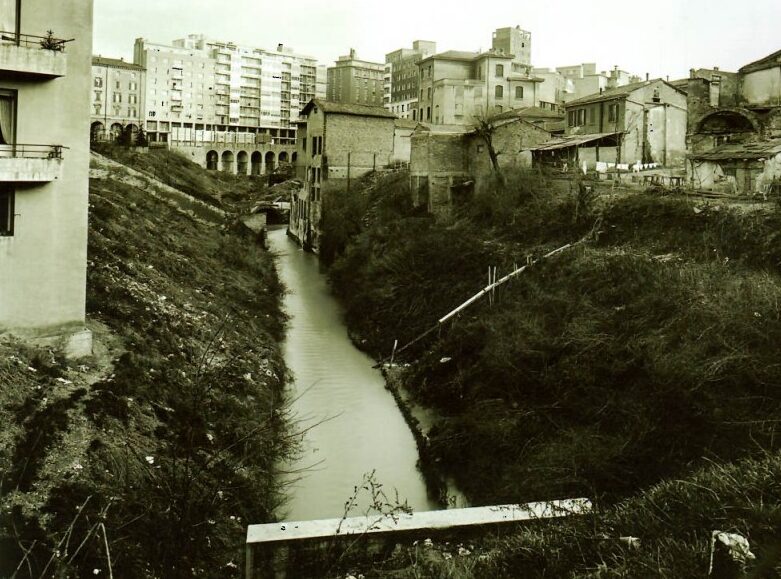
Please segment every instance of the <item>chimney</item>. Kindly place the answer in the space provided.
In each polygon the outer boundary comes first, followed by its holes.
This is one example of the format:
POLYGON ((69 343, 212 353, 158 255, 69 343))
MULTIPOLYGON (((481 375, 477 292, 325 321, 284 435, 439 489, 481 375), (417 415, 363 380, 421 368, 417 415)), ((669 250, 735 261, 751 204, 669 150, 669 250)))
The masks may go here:
POLYGON ((719 67, 718 66, 714 66, 714 69, 713 70, 718 72, 719 71, 719 67))
POLYGON ((689 72, 690 72, 690 79, 694 79, 696 77, 696 73, 694 68, 691 68, 689 72))
POLYGON ((356 56, 356 50, 353 48, 351 48, 349 53, 350 57, 350 58, 354 59, 356 56))
POLYGON ((284 44, 283 43, 279 43, 277 49, 278 52, 282 52, 284 48, 284 44))
POLYGON ((650 79, 650 75, 647 71, 646 76, 646 81, 647 83, 650 79))

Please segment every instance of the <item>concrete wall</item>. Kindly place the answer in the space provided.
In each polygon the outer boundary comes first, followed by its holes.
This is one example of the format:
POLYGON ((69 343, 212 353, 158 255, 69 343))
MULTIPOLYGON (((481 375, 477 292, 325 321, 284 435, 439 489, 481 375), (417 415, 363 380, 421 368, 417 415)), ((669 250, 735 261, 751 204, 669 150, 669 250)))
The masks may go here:
POLYGON ((781 105, 781 66, 748 73, 742 76, 742 97, 748 104, 755 105, 781 105))
POLYGON ((407 163, 410 161, 411 151, 411 137, 414 130, 415 129, 409 128, 396 127, 394 133, 394 140, 392 161, 396 162, 407 163))
MULTIPOLYGON (((0 70, 0 88, 18 91, 17 118, 17 143, 64 145, 61 178, 45 184, 12 183, 16 190, 15 229, 13 237, 0 237, 0 331, 42 336, 77 332, 84 327, 87 237, 90 97, 92 45, 92 0, 25 0, 22 5, 20 33, 44 36, 50 28, 61 38, 74 39, 66 47, 67 75, 55 80, 13 78, 0 70)), ((82 344, 86 351, 90 344, 82 344)))

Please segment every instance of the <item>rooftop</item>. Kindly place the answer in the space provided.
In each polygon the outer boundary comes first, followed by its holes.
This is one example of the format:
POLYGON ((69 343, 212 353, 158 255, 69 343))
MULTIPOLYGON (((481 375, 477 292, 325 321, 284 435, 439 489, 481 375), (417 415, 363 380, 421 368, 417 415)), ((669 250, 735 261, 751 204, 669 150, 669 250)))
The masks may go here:
POLYGON ((689 155, 691 159, 704 160, 754 159, 761 159, 781 154, 781 138, 768 141, 738 144, 725 144, 703 153, 689 155))
POLYGON ((769 55, 751 63, 750 63, 739 69, 739 73, 747 73, 781 66, 781 49, 769 55))
POLYGON ((318 99, 311 99, 302 110, 302 114, 306 115, 312 108, 316 106, 328 114, 338 114, 362 116, 396 119, 396 115, 392 112, 380 106, 340 103, 318 99))
POLYGON ((141 66, 133 63, 127 62, 122 59, 109 58, 100 56, 93 56, 92 61, 92 66, 103 66, 141 71, 146 70, 141 66))
POLYGON ((595 93, 566 103, 567 107, 571 106, 616 99, 628 96, 633 92, 646 86, 656 83, 663 83, 671 87, 680 92, 685 94, 685 91, 668 82, 660 78, 645 81, 641 81, 610 89, 606 89, 599 93, 595 93))

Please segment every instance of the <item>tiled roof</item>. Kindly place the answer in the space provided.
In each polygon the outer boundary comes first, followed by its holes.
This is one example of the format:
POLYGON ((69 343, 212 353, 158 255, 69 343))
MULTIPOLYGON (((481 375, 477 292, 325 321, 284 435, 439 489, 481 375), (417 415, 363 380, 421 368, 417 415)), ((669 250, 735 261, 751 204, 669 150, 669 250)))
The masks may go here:
POLYGON ((607 137, 611 137, 620 134, 619 132, 611 132, 609 133, 599 133, 571 136, 555 139, 549 141, 531 148, 531 150, 535 150, 539 151, 544 150, 553 150, 578 146, 602 139, 607 137))
POLYGON ((362 116, 396 119, 396 114, 381 106, 377 106, 357 104, 338 103, 319 99, 312 99, 302 110, 302 114, 307 114, 315 105, 326 113, 331 114, 340 114, 362 116))
POLYGON ((93 66, 107 66, 141 71, 145 70, 142 66, 119 59, 109 58, 98 56, 93 56, 92 61, 93 66))
POLYGON ((703 153, 693 154, 689 156, 691 159, 700 160, 718 160, 741 159, 760 159, 781 154, 781 139, 775 139, 773 140, 760 142, 737 144, 739 143, 725 144, 703 153))
POLYGON ((544 109, 540 107, 526 107, 522 108, 514 109, 498 114, 493 118, 500 119, 521 118, 526 120, 533 119, 552 119, 557 120, 562 119, 565 117, 564 113, 560 113, 549 109, 544 109))
POLYGON ((769 68, 773 68, 781 65, 781 50, 780 50, 746 65, 739 69, 739 72, 744 73, 752 72, 769 68))
POLYGON ((633 83, 611 89, 607 89, 599 93, 595 93, 566 103, 566 106, 578 105, 626 97, 635 91, 645 86, 659 82, 666 84, 676 90, 685 94, 685 92, 672 84, 667 82, 662 79, 652 79, 652 80, 633 83))

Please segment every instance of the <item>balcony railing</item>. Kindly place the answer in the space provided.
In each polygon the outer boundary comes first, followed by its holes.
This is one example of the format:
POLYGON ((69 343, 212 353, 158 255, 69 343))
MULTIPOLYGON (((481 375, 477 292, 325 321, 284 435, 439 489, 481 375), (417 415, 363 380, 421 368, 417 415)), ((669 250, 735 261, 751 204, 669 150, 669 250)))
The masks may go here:
POLYGON ((0 147, 0 159, 11 158, 48 159, 62 159, 62 152, 65 147, 58 145, 19 144, 10 145, 3 144, 0 147))
POLYGON ((66 43, 71 41, 48 36, 44 37, 5 31, 0 31, 0 71, 8 71, 28 75, 36 75, 51 78, 65 76, 67 67, 67 58, 65 52, 66 43))
POLYGON ((38 36, 6 31, 0 31, 0 41, 11 43, 22 47, 49 50, 56 52, 65 52, 66 44, 76 39, 67 40, 55 38, 50 36, 38 36))
POLYGON ((52 182, 61 176, 62 162, 63 146, 57 145, 18 144, 0 145, 0 181, 9 182, 52 182))

